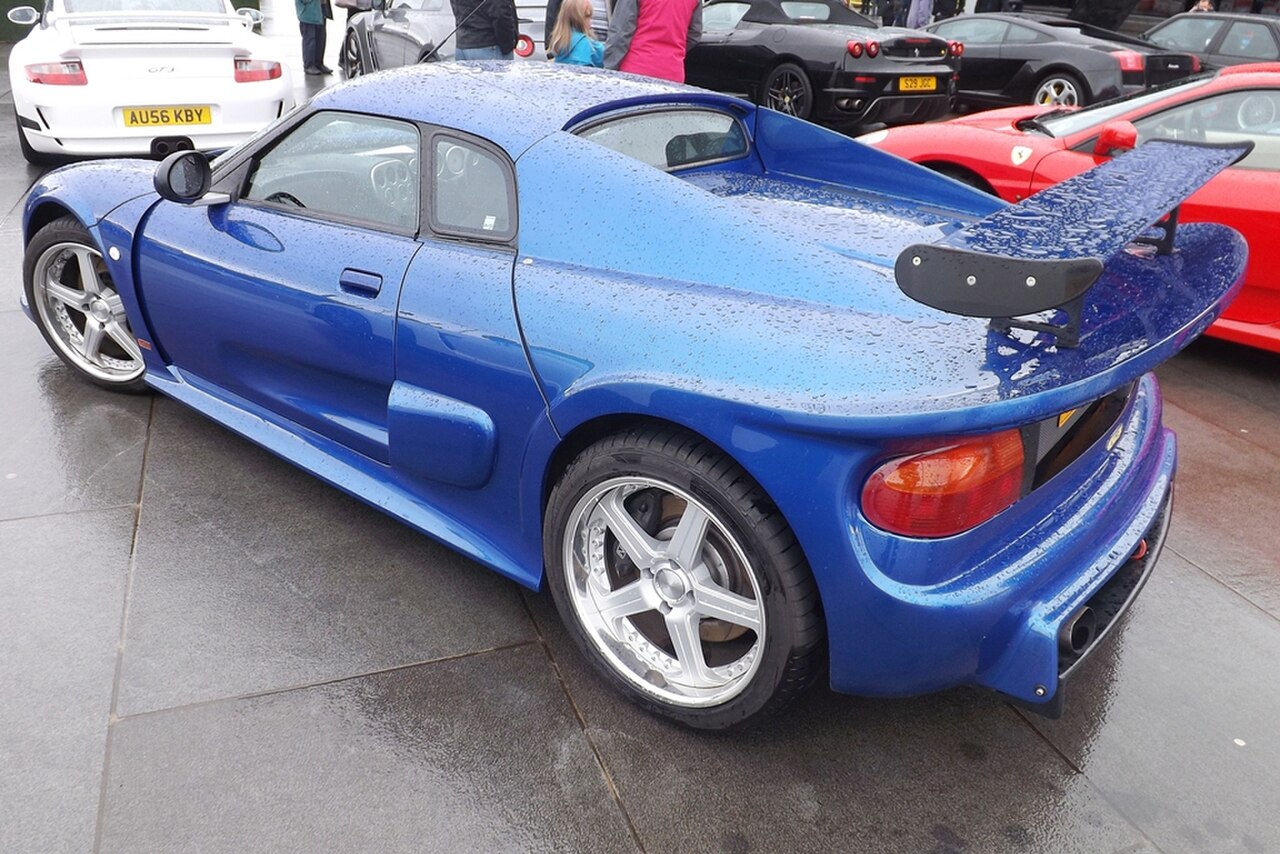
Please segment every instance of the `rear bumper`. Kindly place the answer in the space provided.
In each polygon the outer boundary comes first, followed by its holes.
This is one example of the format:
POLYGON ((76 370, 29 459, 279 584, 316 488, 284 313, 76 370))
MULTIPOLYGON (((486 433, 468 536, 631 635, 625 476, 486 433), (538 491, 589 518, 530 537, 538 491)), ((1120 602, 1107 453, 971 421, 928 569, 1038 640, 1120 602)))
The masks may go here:
POLYGON ((1176 462, 1176 437, 1161 425, 1161 399, 1156 381, 1148 374, 1138 384, 1114 428, 1052 480, 997 517, 970 532, 940 540, 910 540, 877 531, 859 516, 852 519, 849 561, 864 572, 868 586, 858 585, 856 606, 827 602, 833 689, 847 693, 894 696, 917 694, 965 684, 987 688, 1051 714, 1061 709, 1060 685, 1127 611, 1155 561, 1167 526, 1176 462), (1105 609, 1105 631, 1079 655, 1064 656, 1059 645, 1059 632, 1085 606, 1091 603, 1105 609), (1141 562, 1130 560, 1145 538, 1149 549, 1141 562), (951 576, 930 584, 928 577, 937 575, 951 576))

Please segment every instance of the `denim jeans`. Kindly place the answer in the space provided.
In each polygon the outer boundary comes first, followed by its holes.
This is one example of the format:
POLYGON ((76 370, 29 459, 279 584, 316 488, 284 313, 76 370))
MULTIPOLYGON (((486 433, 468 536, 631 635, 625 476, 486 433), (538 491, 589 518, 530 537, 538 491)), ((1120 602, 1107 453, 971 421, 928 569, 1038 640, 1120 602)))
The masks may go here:
POLYGON ((455 53, 455 59, 460 60, 514 60, 514 52, 504 54, 499 52, 497 46, 487 46, 474 48, 458 48, 455 53))

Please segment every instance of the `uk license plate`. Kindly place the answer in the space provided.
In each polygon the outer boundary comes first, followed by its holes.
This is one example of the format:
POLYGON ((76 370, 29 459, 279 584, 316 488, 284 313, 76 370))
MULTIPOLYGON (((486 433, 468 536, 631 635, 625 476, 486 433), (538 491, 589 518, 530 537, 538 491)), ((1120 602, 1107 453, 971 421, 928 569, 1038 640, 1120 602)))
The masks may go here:
POLYGON ((125 127, 131 127, 206 125, 211 123, 211 105, 175 105, 159 107, 126 107, 122 109, 125 127))
POLYGON ((936 91, 937 87, 937 78, 930 76, 908 76, 900 78, 899 85, 899 91, 936 91))

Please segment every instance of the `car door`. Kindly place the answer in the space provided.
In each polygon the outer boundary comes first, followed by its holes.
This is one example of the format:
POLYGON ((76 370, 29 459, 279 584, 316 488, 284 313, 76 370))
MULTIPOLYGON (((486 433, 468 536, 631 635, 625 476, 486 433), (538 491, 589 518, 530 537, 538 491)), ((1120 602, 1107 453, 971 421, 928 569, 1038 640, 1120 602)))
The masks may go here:
POLYGON ((370 37, 376 57, 377 68, 382 69, 402 66, 408 62, 406 57, 408 44, 409 20, 408 16, 409 8, 407 0, 381 0, 374 13, 374 17, 370 29, 370 37))
MULTIPOLYGON (((1215 143, 1254 142, 1254 149, 1244 160, 1219 174, 1182 204, 1182 222, 1219 222, 1239 230, 1249 244, 1249 258, 1245 276, 1246 288, 1224 313, 1225 318, 1270 323, 1280 321, 1280 244, 1274 237, 1280 230, 1280 215, 1276 201, 1280 196, 1280 89, 1250 89, 1214 94, 1141 117, 1133 122, 1139 133, 1139 144, 1153 138, 1215 143)), ((1092 138, 1073 149, 1064 150, 1044 157, 1037 168, 1032 187, 1033 192, 1077 174, 1107 159, 1092 153, 1092 138)))
POLYGON ((1172 51, 1196 54, 1202 61, 1211 62, 1211 49, 1215 42, 1219 41, 1226 22, 1220 18, 1205 17, 1198 15, 1185 15, 1171 20, 1146 33, 1143 37, 1158 47, 1172 51))
POLYGON ((982 16, 967 16, 939 24, 929 29, 935 34, 950 41, 963 42, 964 52, 960 65, 959 88, 961 101, 989 103, 1002 103, 1006 100, 1002 93, 1008 82, 1009 75, 1002 68, 1001 47, 1009 26, 1004 20, 982 16))
POLYGON ((709 3, 703 8, 703 33, 701 39, 686 54, 686 80, 691 84, 719 91, 746 93, 763 75, 763 69, 744 70, 741 52, 734 47, 744 42, 737 29, 740 21, 750 8, 750 3, 728 0, 709 3))
POLYGON ((278 420, 287 420, 381 462, 387 460, 387 405, 393 379, 396 309, 404 274, 419 247, 416 237, 421 188, 417 172, 421 146, 419 129, 411 123, 339 112, 319 112, 307 118, 246 164, 240 196, 227 203, 196 207, 161 201, 150 216, 135 246, 139 288, 161 355, 193 385, 219 397, 236 397, 278 420))

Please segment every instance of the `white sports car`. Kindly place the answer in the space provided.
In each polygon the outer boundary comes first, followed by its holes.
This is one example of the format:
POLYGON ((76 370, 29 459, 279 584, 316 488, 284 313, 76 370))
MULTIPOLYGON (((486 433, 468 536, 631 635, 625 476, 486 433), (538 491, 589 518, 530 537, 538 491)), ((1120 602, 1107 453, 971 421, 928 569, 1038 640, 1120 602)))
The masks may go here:
POLYGON ((39 164, 57 156, 128 155, 147 154, 158 157, 186 147, 212 151, 236 144, 295 106, 291 76, 272 43, 251 30, 262 17, 256 9, 235 10, 229 0, 47 0, 42 12, 25 5, 7 13, 13 23, 38 26, 11 49, 9 70, 20 144, 26 160, 39 164))

